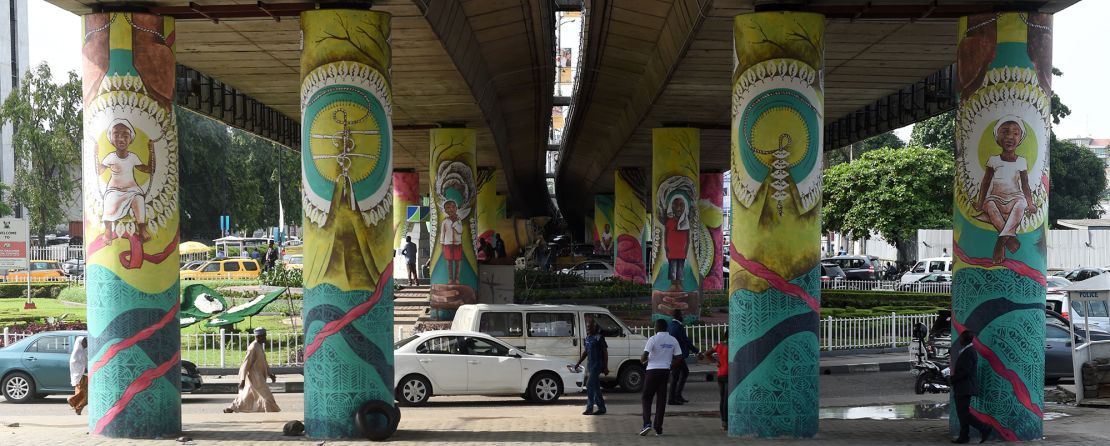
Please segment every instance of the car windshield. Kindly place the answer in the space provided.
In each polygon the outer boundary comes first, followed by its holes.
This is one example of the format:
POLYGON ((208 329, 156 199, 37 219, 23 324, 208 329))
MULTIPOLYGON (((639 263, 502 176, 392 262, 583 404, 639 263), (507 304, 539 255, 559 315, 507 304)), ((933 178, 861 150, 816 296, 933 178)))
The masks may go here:
POLYGON ((31 269, 34 271, 57 269, 56 265, 54 263, 46 262, 31 262, 31 269))
POLYGON ((1049 287, 1057 288, 1061 288, 1070 285, 1070 281, 1062 277, 1055 276, 1051 276, 1046 278, 1049 287))
POLYGON ((417 334, 412 336, 410 336, 395 342, 394 345, 395 350, 400 348, 418 338, 417 334))

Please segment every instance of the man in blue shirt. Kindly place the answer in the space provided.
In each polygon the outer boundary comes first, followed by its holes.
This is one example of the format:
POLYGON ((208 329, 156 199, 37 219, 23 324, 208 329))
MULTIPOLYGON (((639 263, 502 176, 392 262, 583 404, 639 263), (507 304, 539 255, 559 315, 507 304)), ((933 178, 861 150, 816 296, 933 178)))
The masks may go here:
POLYGON ((583 360, 587 360, 587 406, 583 415, 602 415, 606 413, 606 406, 601 392, 600 375, 609 375, 608 364, 607 344, 595 321, 589 320, 587 327, 587 335, 583 341, 584 351, 575 367, 580 367, 583 360), (598 410, 594 411, 595 403, 598 410))
POLYGON ((677 365, 675 366, 671 375, 670 392, 668 404, 675 405, 681 405, 688 402, 682 395, 689 373, 689 369, 686 361, 690 354, 699 352, 698 348, 691 342, 686 333, 685 327, 683 323, 683 312, 679 309, 675 309, 672 315, 672 319, 668 325, 668 333, 677 340, 681 350, 681 361, 677 361, 677 365))

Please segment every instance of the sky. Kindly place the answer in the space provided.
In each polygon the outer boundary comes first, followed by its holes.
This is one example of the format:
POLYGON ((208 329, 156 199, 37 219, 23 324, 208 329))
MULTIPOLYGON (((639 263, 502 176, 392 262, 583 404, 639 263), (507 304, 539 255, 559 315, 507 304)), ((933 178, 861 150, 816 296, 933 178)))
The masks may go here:
MULTIPOLYGON (((1060 138, 1087 136, 1098 138, 1110 138, 1110 88, 1105 78, 1110 78, 1110 53, 1106 53, 1106 23, 1110 16, 1110 0, 1083 0, 1055 15, 1054 22, 1053 65, 1063 72, 1064 76, 1055 78, 1052 87, 1073 113, 1053 129, 1060 138)), ((81 29, 78 17, 52 5, 43 0, 28 0, 30 53, 31 66, 47 61, 58 79, 64 78, 64 74, 70 70, 79 71, 81 61, 80 52, 81 29)), ((895 131, 904 139, 908 139, 910 131, 908 127, 895 131)))

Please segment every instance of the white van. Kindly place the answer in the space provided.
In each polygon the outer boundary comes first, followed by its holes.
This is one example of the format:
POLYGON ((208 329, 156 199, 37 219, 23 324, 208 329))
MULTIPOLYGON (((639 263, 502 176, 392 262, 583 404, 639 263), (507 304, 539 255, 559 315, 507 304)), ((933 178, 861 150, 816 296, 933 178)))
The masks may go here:
POLYGON ((901 276, 900 284, 909 284, 914 282, 923 277, 936 273, 943 273, 952 274, 952 257, 938 257, 923 259, 917 262, 912 269, 901 276))
POLYGON ((599 326, 608 346, 610 374, 602 379, 603 386, 609 388, 619 385, 626 391, 638 392, 642 389, 644 370, 639 360, 648 338, 631 332, 625 324, 604 308, 592 306, 566 305, 471 304, 458 307, 450 329, 482 332, 496 337, 524 351, 542 355, 562 358, 572 362, 577 362, 582 352, 582 340, 585 336, 585 328, 588 321, 595 321, 599 326))

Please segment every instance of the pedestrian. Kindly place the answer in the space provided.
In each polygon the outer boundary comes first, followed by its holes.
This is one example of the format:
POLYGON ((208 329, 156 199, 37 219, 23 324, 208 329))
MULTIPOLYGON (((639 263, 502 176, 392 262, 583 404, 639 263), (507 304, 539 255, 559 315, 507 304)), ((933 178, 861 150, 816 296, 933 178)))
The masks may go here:
POLYGON ((409 286, 416 286, 418 281, 416 263, 417 248, 416 244, 412 242, 411 236, 406 236, 405 242, 402 253, 406 260, 406 266, 408 274, 409 286))
POLYGON ((74 395, 67 399, 70 406, 75 411, 77 415, 81 415, 88 402, 88 381, 87 370, 88 362, 87 345, 88 347, 87 337, 83 336, 78 336, 75 341, 75 346, 69 360, 70 376, 70 380, 71 384, 74 388, 74 395))
POLYGON ((943 248, 942 251, 942 256, 940 257, 948 257, 950 256, 948 252, 947 248, 943 248))
POLYGON ((677 361, 670 377, 670 392, 668 404, 677 405, 682 405, 689 401, 682 396, 687 379, 689 375, 689 368, 687 362, 690 354, 699 352, 698 348, 692 343, 687 335, 685 327, 683 323, 683 312, 679 309, 675 309, 672 314, 672 319, 668 325, 668 333, 677 340, 681 351, 681 360, 677 361))
POLYGON ((606 406, 602 394, 600 382, 601 375, 609 375, 607 344, 595 321, 591 320, 587 325, 587 335, 583 341, 584 350, 575 368, 580 367, 583 360, 587 361, 587 385, 586 392, 587 396, 586 409, 582 415, 602 415, 606 413, 606 406), (597 410, 593 411, 596 403, 597 410))
POLYGON ((647 340, 641 360, 646 370, 641 401, 643 426, 638 435, 643 436, 654 429, 656 436, 661 436, 666 405, 667 389, 670 369, 681 359, 681 350, 677 340, 667 332, 668 322, 663 319, 657 319, 654 326, 655 334, 647 340), (656 410, 653 424, 651 415, 652 403, 654 399, 656 410))
POLYGON ((264 270, 268 270, 274 267, 277 261, 279 256, 279 252, 275 245, 273 241, 270 241, 264 259, 264 270))
POLYGON ((727 409, 728 401, 728 379, 729 359, 728 344, 729 332, 726 330, 723 337, 715 346, 713 352, 709 353, 710 357, 716 361, 718 365, 716 378, 718 385, 720 400, 719 405, 719 409, 721 420, 721 426, 723 430, 727 431, 728 427, 728 413, 727 409))
POLYGON ((266 330, 260 326, 254 330, 254 340, 249 344, 244 361, 240 368, 238 376, 239 377, 238 394, 234 401, 222 411, 225 413, 242 412, 279 412, 280 409, 266 383, 267 376, 276 384, 276 375, 270 372, 264 350, 264 344, 266 340, 266 330))
POLYGON ((503 258, 507 256, 505 245, 499 233, 494 233, 494 241, 493 246, 495 253, 495 258, 503 258))
POLYGON ((954 355, 950 355, 954 364, 950 378, 950 383, 960 427, 958 438, 951 441, 955 443, 969 443, 969 426, 974 426, 980 433, 981 443, 988 440, 992 432, 991 427, 971 415, 970 410, 972 397, 978 395, 977 356, 974 346, 976 341, 975 334, 970 330, 965 329, 959 336, 956 343, 953 347, 958 349, 954 355))

